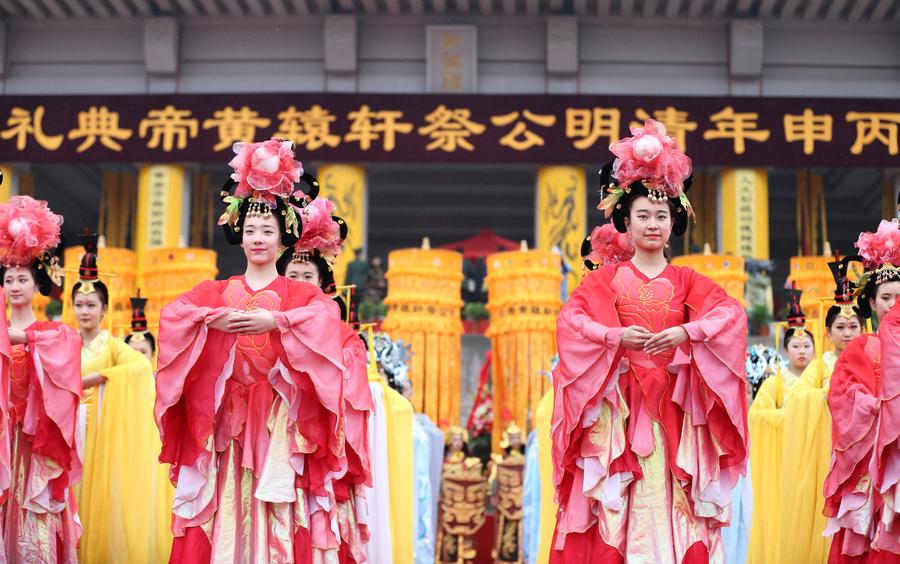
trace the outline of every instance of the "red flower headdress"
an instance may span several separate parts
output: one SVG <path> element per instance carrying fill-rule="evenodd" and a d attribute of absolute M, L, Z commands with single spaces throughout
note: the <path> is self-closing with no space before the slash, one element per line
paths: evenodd
<path fill-rule="evenodd" d="M 60 232 L 63 218 L 49 209 L 46 201 L 36 200 L 28 196 L 13 196 L 6 204 L 0 205 L 0 264 L 6 267 L 13 266 L 30 266 L 37 260 L 40 268 L 45 268 L 52 281 L 58 286 L 61 282 L 61 270 L 56 257 L 50 254 L 60 243 Z"/>
<path fill-rule="evenodd" d="M 303 262 L 307 261 L 310 254 L 317 252 L 332 267 L 340 252 L 344 237 L 341 232 L 343 220 L 332 215 L 336 208 L 334 203 L 326 198 L 317 198 L 299 212 L 302 229 L 301 237 L 294 246 L 294 255 L 293 260 Z"/>
<path fill-rule="evenodd" d="M 900 279 L 900 226 L 897 219 L 888 221 L 882 219 L 876 232 L 865 232 L 861 233 L 855 245 L 859 250 L 860 255 L 867 270 L 866 280 L 861 280 L 859 284 L 860 288 L 864 287 L 867 280 L 874 273 L 876 277 L 876 285 L 892 279 Z"/>
<path fill-rule="evenodd" d="M 635 251 L 628 235 L 618 232 L 611 222 L 593 229 L 589 238 L 590 242 L 590 253 L 584 258 L 592 263 L 597 265 L 614 264 L 630 260 L 633 256 Z"/>
<path fill-rule="evenodd" d="M 684 191 L 685 180 L 690 177 L 692 170 L 692 160 L 678 148 L 674 139 L 667 136 L 665 126 L 657 121 L 649 119 L 644 122 L 644 127 L 631 127 L 632 137 L 628 137 L 610 145 L 610 150 L 616 157 L 613 163 L 611 175 L 614 179 L 607 188 L 607 194 L 598 207 L 609 217 L 619 200 L 626 194 L 633 183 L 639 181 L 648 190 L 650 199 L 659 200 L 665 197 L 679 199 L 688 214 L 693 216 L 693 211 Z"/>
<path fill-rule="evenodd" d="M 235 226 L 238 221 L 244 199 L 249 198 L 251 202 L 246 215 L 258 214 L 263 215 L 269 214 L 277 207 L 279 198 L 287 203 L 293 200 L 294 186 L 304 174 L 302 164 L 294 159 L 293 144 L 290 140 L 271 139 L 266 141 L 254 143 L 235 142 L 233 149 L 236 156 L 228 163 L 234 170 L 230 177 L 235 183 L 234 195 L 223 194 L 223 199 L 228 205 L 225 212 L 219 217 L 219 224 Z M 293 206 L 287 204 L 285 216 L 285 229 L 298 236 L 299 225 Z"/>

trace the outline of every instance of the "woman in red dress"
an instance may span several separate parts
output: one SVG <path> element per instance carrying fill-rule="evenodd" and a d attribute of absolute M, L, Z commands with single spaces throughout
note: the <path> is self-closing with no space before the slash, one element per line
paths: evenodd
<path fill-rule="evenodd" d="M 163 442 L 161 461 L 171 463 L 176 489 L 174 508 L 174 544 L 170 562 L 364 562 L 365 503 L 357 503 L 357 486 L 369 482 L 368 457 L 351 456 L 348 450 L 367 449 L 365 444 L 352 443 L 350 437 L 365 437 L 346 415 L 345 402 L 358 382 L 366 383 L 364 348 L 347 349 L 337 305 L 318 288 L 279 276 L 275 265 L 280 252 L 296 243 L 301 227 L 299 215 L 318 194 L 318 182 L 295 161 L 290 141 L 271 140 L 258 144 L 235 144 L 234 173 L 223 194 L 228 208 L 220 220 L 231 243 L 240 244 L 248 260 L 245 275 L 203 283 L 164 309 L 160 322 L 156 414 Z M 295 183 L 306 183 L 309 193 L 295 192 Z"/>
<path fill-rule="evenodd" d="M 82 392 L 80 335 L 60 322 L 38 322 L 31 307 L 35 291 L 48 296 L 53 286 L 61 284 L 61 270 L 54 252 L 60 241 L 61 216 L 52 213 L 45 202 L 17 195 L 0 207 L 0 242 L 3 286 L 10 307 L 9 326 L 0 329 L 0 351 L 3 373 L 9 367 L 8 408 L 8 434 L 4 432 L 0 446 L 0 489 L 10 489 L 1 510 L 6 560 L 15 562 L 77 563 L 76 545 L 81 534 L 71 487 L 81 480 L 82 463 L 76 448 L 75 434 L 78 404 Z M 7 400 L 5 386 L 0 399 L 5 420 Z"/>
<path fill-rule="evenodd" d="M 671 234 L 682 235 L 692 211 L 684 191 L 690 184 L 691 160 L 679 151 L 660 123 L 648 119 L 643 128 L 632 128 L 633 136 L 610 146 L 617 159 L 601 172 L 607 196 L 600 204 L 620 232 L 628 234 L 635 251 L 632 258 L 591 271 L 563 308 L 558 321 L 559 365 L 554 373 L 553 456 L 559 511 L 550 562 L 698 563 L 724 561 L 719 527 L 729 523 L 731 492 L 747 461 L 747 436 L 744 358 L 747 325 L 744 310 L 717 285 L 691 269 L 668 264 L 664 250 Z"/>
<path fill-rule="evenodd" d="M 877 232 L 861 234 L 856 244 L 866 267 L 858 302 L 858 312 L 867 317 L 876 315 L 877 333 L 862 335 L 849 344 L 839 357 L 831 377 L 828 398 L 832 419 L 832 462 L 825 483 L 825 514 L 828 518 L 827 534 L 834 534 L 828 562 L 835 564 L 900 563 L 900 307 L 895 306 L 900 295 L 900 222 L 881 221 Z"/>

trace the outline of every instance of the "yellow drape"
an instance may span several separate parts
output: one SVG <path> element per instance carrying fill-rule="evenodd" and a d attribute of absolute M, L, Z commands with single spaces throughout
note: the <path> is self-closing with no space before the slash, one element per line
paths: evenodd
<path fill-rule="evenodd" d="M 536 228 L 536 248 L 549 252 L 555 246 L 559 247 L 563 258 L 570 270 L 567 282 L 569 292 L 573 291 L 582 280 L 582 262 L 580 251 L 582 241 L 587 234 L 586 187 L 585 171 L 582 167 L 562 166 L 550 166 L 539 169 L 537 183 Z"/>
<path fill-rule="evenodd" d="M 800 304 L 808 319 L 818 319 L 820 315 L 819 303 L 825 298 L 833 297 L 835 284 L 828 263 L 834 260 L 833 256 L 795 256 L 790 259 L 790 273 L 788 277 L 788 283 L 794 282 L 797 289 L 803 291 Z"/>
<path fill-rule="evenodd" d="M 344 284 L 347 265 L 354 260 L 354 250 L 365 247 L 366 224 L 367 214 L 366 177 L 364 167 L 342 164 L 333 164 L 320 167 L 317 175 L 320 183 L 320 197 L 325 197 L 332 201 L 336 207 L 334 214 L 344 219 L 349 227 L 348 236 L 344 243 L 340 257 L 334 267 L 334 277 L 339 285 Z"/>
<path fill-rule="evenodd" d="M 538 438 L 539 473 L 540 479 L 540 524 L 538 564 L 546 564 L 549 560 L 552 537 L 555 529 L 558 506 L 555 500 L 555 489 L 553 481 L 553 465 L 551 453 L 552 448 L 551 435 L 551 427 L 553 408 L 554 394 L 552 387 L 541 399 L 535 412 L 535 426 Z"/>
<path fill-rule="evenodd" d="M 395 563 L 412 562 L 414 553 L 414 496 L 413 445 L 413 422 L 414 412 L 411 404 L 406 398 L 388 386 L 384 380 L 379 378 L 383 393 L 385 409 L 388 447 L 388 461 L 390 489 L 390 511 L 392 546 Z"/>
<path fill-rule="evenodd" d="M 182 165 L 159 164 L 140 167 L 138 179 L 137 224 L 134 246 L 138 261 L 138 285 L 143 287 L 143 275 L 150 270 L 144 259 L 145 254 L 148 249 L 183 246 L 186 242 L 187 234 L 182 234 L 182 222 L 183 202 L 185 194 L 185 169 Z"/>
<path fill-rule="evenodd" d="M 201 282 L 214 279 L 219 272 L 216 265 L 217 255 L 214 250 L 193 248 L 158 248 L 146 250 L 143 260 L 143 283 L 140 287 L 142 296 L 148 299 L 145 311 L 149 327 L 158 327 L 161 309 L 189 290 Z"/>
<path fill-rule="evenodd" d="M 388 294 L 385 300 L 388 312 L 382 328 L 393 337 L 411 345 L 413 355 L 410 376 L 413 383 L 413 406 L 443 428 L 457 424 L 460 416 L 461 341 L 462 325 L 460 314 L 461 307 L 462 255 L 452 251 L 428 249 L 405 249 L 390 252 L 388 262 Z"/>
<path fill-rule="evenodd" d="M 812 361 L 792 390 L 790 401 L 785 410 L 783 438 L 783 498 L 782 505 L 785 509 L 782 524 L 782 539 L 781 556 L 785 562 L 802 562 L 826 564 L 832 538 L 822 536 L 828 519 L 823 515 L 824 501 L 823 490 L 831 459 L 831 418 L 827 403 L 827 388 L 824 384 L 829 381 L 834 365 L 834 354 L 826 355 L 824 360 L 816 359 Z"/>
<path fill-rule="evenodd" d="M 488 273 L 486 281 L 490 289 L 488 306 L 491 316 L 491 324 L 487 334 L 491 338 L 493 351 L 492 373 L 494 414 L 493 445 L 497 450 L 502 432 L 511 420 L 530 431 L 534 411 L 549 384 L 545 375 L 550 369 L 550 361 L 556 353 L 556 318 L 562 305 L 560 293 L 561 267 L 559 254 L 548 251 L 531 250 L 496 253 L 487 259 Z"/>
<path fill-rule="evenodd" d="M 753 491 L 753 515 L 747 560 L 748 564 L 765 564 L 783 562 L 780 556 L 781 534 L 782 440 L 784 421 L 784 409 L 777 406 L 775 380 L 773 376 L 763 383 L 749 412 L 750 448 L 750 465 L 752 469 Z"/>
<path fill-rule="evenodd" d="M 725 254 L 768 260 L 769 256 L 769 243 L 768 194 L 767 173 L 765 169 L 724 169 L 721 176 L 721 231 L 722 235 L 721 250 Z"/>
<path fill-rule="evenodd" d="M 745 291 L 745 286 L 748 276 L 745 270 L 745 257 L 729 255 L 698 253 L 676 257 L 672 261 L 673 265 L 690 267 L 708 277 L 719 285 L 733 298 L 739 301 L 742 305 L 746 305 L 744 297 Z"/>
<path fill-rule="evenodd" d="M 154 385 L 150 364 L 145 357 L 121 341 L 103 332 L 82 352 L 82 374 L 98 373 L 106 377 L 101 400 L 100 387 L 87 389 L 81 404 L 88 409 L 84 449 L 84 472 L 78 499 L 78 509 L 84 528 L 79 551 L 79 560 L 92 563 L 121 562 L 161 562 L 167 560 L 172 540 L 170 529 L 170 508 L 174 492 L 165 472 L 157 460 L 161 447 L 160 438 L 153 419 Z"/>

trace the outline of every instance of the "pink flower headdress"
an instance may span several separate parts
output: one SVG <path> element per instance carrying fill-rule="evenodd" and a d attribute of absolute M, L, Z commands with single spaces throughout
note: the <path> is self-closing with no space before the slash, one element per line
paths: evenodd
<path fill-rule="evenodd" d="M 899 220 L 895 219 L 890 221 L 882 220 L 876 232 L 865 232 L 861 233 L 855 245 L 859 250 L 860 255 L 867 270 L 866 281 L 860 280 L 860 287 L 864 287 L 867 280 L 874 272 L 876 277 L 875 284 L 878 285 L 884 282 L 900 278 L 900 225 Z"/>
<path fill-rule="evenodd" d="M 45 268 L 52 282 L 58 286 L 61 282 L 61 271 L 57 258 L 51 253 L 60 243 L 60 232 L 63 218 L 49 209 L 46 201 L 36 200 L 28 196 L 14 196 L 5 204 L 0 205 L 0 264 L 5 267 L 16 266 L 30 266 L 37 261 L 38 268 Z"/>
<path fill-rule="evenodd" d="M 692 160 L 678 148 L 674 139 L 666 135 L 665 125 L 649 118 L 642 127 L 631 127 L 632 137 L 628 137 L 610 145 L 610 150 L 616 157 L 611 166 L 609 183 L 606 188 L 607 195 L 601 202 L 597 209 L 604 210 L 606 218 L 610 216 L 621 198 L 630 191 L 633 184 L 638 181 L 648 192 L 648 197 L 655 200 L 666 198 L 678 199 L 689 215 L 693 215 L 693 210 L 684 192 L 686 179 L 690 177 L 692 170 Z"/>
<path fill-rule="evenodd" d="M 284 202 L 285 230 L 298 237 L 300 225 L 294 208 L 302 208 L 315 198 L 318 188 L 318 182 L 304 170 L 301 163 L 294 158 L 293 144 L 290 140 L 274 139 L 255 143 L 235 142 L 233 149 L 235 156 L 229 163 L 233 170 L 230 181 L 223 190 L 222 197 L 227 206 L 226 210 L 219 218 L 219 225 L 237 226 L 242 214 L 267 216 L 279 207 L 279 202 Z M 312 189 L 308 195 L 295 191 L 295 184 L 302 180 L 307 181 Z M 241 208 L 247 198 L 250 202 L 246 209 Z M 228 193 L 234 185 L 234 195 Z"/>
<path fill-rule="evenodd" d="M 609 223 L 594 228 L 582 247 L 582 252 L 589 251 L 584 258 L 586 265 L 590 264 L 589 268 L 607 264 L 615 264 L 629 260 L 633 257 L 635 251 L 628 235 L 617 231 L 613 224 Z"/>
<path fill-rule="evenodd" d="M 293 261 L 306 262 L 313 253 L 318 253 L 331 268 L 341 252 L 341 246 L 346 235 L 346 226 L 343 220 L 332 215 L 336 208 L 333 202 L 325 198 L 317 198 L 299 212 L 302 228 L 302 233 L 300 238 L 294 246 Z"/>

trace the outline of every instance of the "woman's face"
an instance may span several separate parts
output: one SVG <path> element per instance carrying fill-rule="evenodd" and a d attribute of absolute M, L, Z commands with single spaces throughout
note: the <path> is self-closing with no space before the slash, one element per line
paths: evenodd
<path fill-rule="evenodd" d="M 3 281 L 3 285 L 9 304 L 13 306 L 22 306 L 31 304 L 36 290 L 36 285 L 30 268 L 22 267 L 10 267 L 5 272 Z"/>
<path fill-rule="evenodd" d="M 828 334 L 833 344 L 836 353 L 840 354 L 850 342 L 861 334 L 862 330 L 859 318 L 855 316 L 849 318 L 839 315 L 833 321 L 831 326 L 828 330 Z"/>
<path fill-rule="evenodd" d="M 245 219 L 243 226 L 243 232 L 241 245 L 250 264 L 263 265 L 275 262 L 279 256 L 281 235 L 277 219 L 272 215 L 265 217 L 254 215 Z"/>
<path fill-rule="evenodd" d="M 801 370 L 805 369 L 812 359 L 814 354 L 814 345 L 812 339 L 807 335 L 793 337 L 786 346 L 789 362 L 792 368 Z"/>
<path fill-rule="evenodd" d="M 317 266 L 313 263 L 309 261 L 305 262 L 301 262 L 291 261 L 286 268 L 285 273 L 286 278 L 307 282 L 318 287 L 321 283 Z"/>
<path fill-rule="evenodd" d="M 92 331 L 99 327 L 107 308 L 101 301 L 100 294 L 96 291 L 86 294 L 76 292 L 73 307 L 78 325 L 81 331 Z"/>
<path fill-rule="evenodd" d="M 629 215 L 625 222 L 627 231 L 635 247 L 647 251 L 655 251 L 664 248 L 670 239 L 672 228 L 672 216 L 670 207 L 667 202 L 655 202 L 644 196 L 633 199 Z"/>
<path fill-rule="evenodd" d="M 900 295 L 900 281 L 893 281 L 880 284 L 876 289 L 875 297 L 870 299 L 870 305 L 879 320 L 883 319 L 894 305 Z"/>
<path fill-rule="evenodd" d="M 153 352 L 150 343 L 147 339 L 143 339 L 139 341 L 132 340 L 127 344 L 133 349 L 143 354 L 146 358 L 152 362 L 153 358 Z"/>

